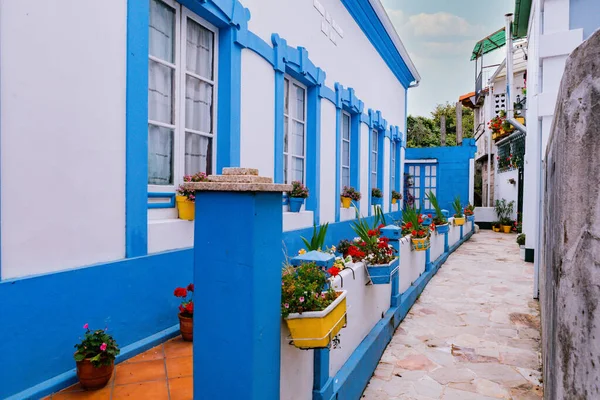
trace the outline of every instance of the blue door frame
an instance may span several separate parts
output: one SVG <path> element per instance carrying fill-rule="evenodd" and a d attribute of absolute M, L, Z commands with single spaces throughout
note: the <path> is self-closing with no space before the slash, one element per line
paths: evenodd
<path fill-rule="evenodd" d="M 426 195 L 431 190 L 437 197 L 437 189 L 438 185 L 437 178 L 439 174 L 438 168 L 438 164 L 434 162 L 422 163 L 411 163 L 407 160 L 405 163 L 405 173 L 411 176 L 412 187 L 406 189 L 406 191 L 414 197 L 414 205 L 416 209 L 421 209 L 421 213 L 431 213 L 434 211 Z"/>

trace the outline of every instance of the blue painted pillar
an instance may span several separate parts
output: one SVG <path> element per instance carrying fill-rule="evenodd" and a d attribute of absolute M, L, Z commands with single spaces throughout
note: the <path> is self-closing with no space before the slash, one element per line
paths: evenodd
<path fill-rule="evenodd" d="M 398 268 L 392 273 L 391 278 L 391 306 L 396 307 L 400 305 L 401 293 L 399 293 L 400 269 L 399 267 L 400 263 L 400 240 L 402 236 L 400 227 L 395 225 L 389 225 L 382 228 L 381 231 L 381 236 L 389 239 L 390 243 L 394 248 L 397 252 L 399 260 L 398 264 Z"/>
<path fill-rule="evenodd" d="M 449 231 L 448 231 L 444 233 L 444 252 L 447 253 L 449 252 L 449 243 L 448 239 Z"/>
<path fill-rule="evenodd" d="M 426 251 L 425 267 L 425 271 L 428 272 L 431 270 L 432 266 L 430 258 L 430 249 L 429 247 Z"/>
<path fill-rule="evenodd" d="M 222 182 L 194 183 L 189 186 L 196 190 L 196 216 L 194 232 L 194 265 L 195 305 L 193 356 L 194 366 L 194 399 L 217 399 L 225 397 L 235 399 L 262 400 L 280 399 L 280 328 L 281 264 L 282 221 L 281 200 L 283 191 L 291 190 L 291 186 L 259 182 L 256 169 L 225 168 Z M 236 183 L 243 180 L 253 183 Z"/>
<path fill-rule="evenodd" d="M 463 237 L 463 225 L 461 225 L 460 228 L 460 239 L 464 238 Z"/>

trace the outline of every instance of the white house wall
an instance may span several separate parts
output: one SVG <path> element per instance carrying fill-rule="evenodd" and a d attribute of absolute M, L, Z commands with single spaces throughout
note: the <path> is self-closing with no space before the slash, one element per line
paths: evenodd
<path fill-rule="evenodd" d="M 320 209 L 320 223 L 335 222 L 335 207 L 339 207 L 339 199 L 335 199 L 336 185 L 336 150 L 339 151 L 339 146 L 336 142 L 336 108 L 330 101 L 321 101 L 321 126 L 320 189 L 319 199 Z M 312 220 L 309 225 L 312 224 Z"/>
<path fill-rule="evenodd" d="M 2 230 L 2 279 L 49 272 L 123 258 L 125 251 L 125 126 L 126 2 L 119 0 L 68 2 L 21 0 L 0 2 L 1 98 L 0 130 L 1 134 Z"/>

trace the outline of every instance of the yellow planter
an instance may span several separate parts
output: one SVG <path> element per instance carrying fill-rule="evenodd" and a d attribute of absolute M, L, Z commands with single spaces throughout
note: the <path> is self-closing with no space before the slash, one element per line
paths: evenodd
<path fill-rule="evenodd" d="M 494 232 L 500 232 L 500 228 L 493 226 L 492 229 Z"/>
<path fill-rule="evenodd" d="M 392 199 L 392 204 L 396 204 L 397 203 L 397 199 L 393 198 Z"/>
<path fill-rule="evenodd" d="M 413 249 L 416 251 L 426 251 L 429 247 L 430 249 L 430 242 L 429 237 L 425 237 L 427 238 L 411 238 L 412 243 L 413 245 Z"/>
<path fill-rule="evenodd" d="M 454 218 L 454 225 L 459 226 L 461 226 L 465 224 L 466 219 L 464 216 L 459 218 L 455 217 Z"/>
<path fill-rule="evenodd" d="M 512 228 L 512 226 L 508 225 L 502 225 L 502 231 L 505 233 L 510 233 Z"/>
<path fill-rule="evenodd" d="M 350 208 L 352 199 L 348 197 L 341 197 L 342 203 L 342 207 L 345 208 Z"/>
<path fill-rule="evenodd" d="M 516 117 L 515 119 L 520 123 L 524 125 L 525 125 L 525 118 L 523 117 Z"/>
<path fill-rule="evenodd" d="M 195 217 L 195 203 L 190 201 L 184 196 L 176 196 L 176 201 L 179 217 L 181 219 L 186 220 L 193 221 Z"/>
<path fill-rule="evenodd" d="M 285 320 L 291 335 L 293 342 L 296 347 L 304 349 L 313 348 L 323 348 L 328 346 L 332 338 L 338 334 L 338 333 L 346 323 L 347 316 L 346 313 L 346 291 L 338 291 L 338 296 L 336 300 L 328 306 L 325 310 L 321 311 L 305 312 L 301 314 L 295 313 L 289 315 Z"/>

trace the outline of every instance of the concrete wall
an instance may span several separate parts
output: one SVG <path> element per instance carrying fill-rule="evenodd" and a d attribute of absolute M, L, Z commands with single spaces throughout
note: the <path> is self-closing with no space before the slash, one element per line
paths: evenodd
<path fill-rule="evenodd" d="M 544 234 L 542 251 L 539 256 L 542 262 L 540 273 L 541 288 L 544 391 L 546 399 L 591 399 L 600 398 L 600 341 L 600 313 L 597 306 L 600 295 L 600 271 L 597 266 L 600 255 L 600 234 L 597 229 L 600 218 L 600 140 L 597 133 L 600 128 L 600 116 L 596 110 L 600 100 L 600 31 L 572 53 L 567 63 L 559 94 L 556 112 L 546 155 L 545 184 Z"/>
<path fill-rule="evenodd" d="M 405 164 L 410 164 L 412 160 L 437 160 L 437 198 L 441 208 L 450 211 L 452 210 L 452 202 L 458 194 L 464 206 L 470 201 L 472 187 L 470 185 L 472 177 L 470 164 L 475 154 L 476 148 L 474 139 L 463 139 L 462 146 L 446 147 L 414 148 L 410 148 L 406 149 L 406 155 Z"/>

